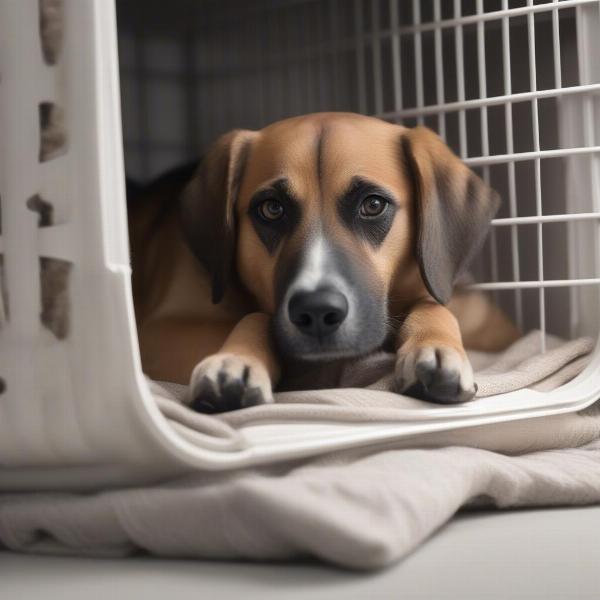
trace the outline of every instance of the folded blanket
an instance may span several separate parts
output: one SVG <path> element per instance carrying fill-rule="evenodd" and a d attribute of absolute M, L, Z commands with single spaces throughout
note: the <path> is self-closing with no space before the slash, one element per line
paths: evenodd
<path fill-rule="evenodd" d="M 123 555 L 142 550 L 156 555 L 213 558 L 284 559 L 310 555 L 348 567 L 366 569 L 383 567 L 407 554 L 462 507 L 492 505 L 500 507 L 599 503 L 600 497 L 600 415 L 594 406 L 583 412 L 435 433 L 419 440 L 420 448 L 399 448 L 399 444 L 343 451 L 316 458 L 233 472 L 196 473 L 151 487 L 86 494 L 24 494 L 0 496 L 0 544 L 18 551 L 107 555 Z M 244 443 L 238 428 L 255 420 L 274 419 L 291 406 L 305 419 L 314 414 L 349 418 L 368 415 L 370 401 L 379 418 L 394 411 L 385 378 L 389 364 L 381 366 L 373 382 L 364 381 L 365 373 L 375 374 L 375 368 L 347 374 L 376 389 L 303 392 L 278 395 L 279 405 L 248 409 L 216 418 L 190 413 L 162 388 L 161 407 L 177 427 L 220 444 Z M 525 338 L 501 356 L 473 356 L 483 395 L 526 385 L 546 389 L 562 382 L 581 370 L 590 341 L 552 342 L 548 354 L 532 359 L 531 339 Z M 394 395 L 404 412 L 418 409 L 414 400 Z M 532 449 L 540 450 L 518 456 L 514 455 Z"/>

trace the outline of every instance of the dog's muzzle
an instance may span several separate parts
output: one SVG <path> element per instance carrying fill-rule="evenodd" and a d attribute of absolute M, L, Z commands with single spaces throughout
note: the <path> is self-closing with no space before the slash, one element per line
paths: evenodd
<path fill-rule="evenodd" d="M 386 298 L 380 289 L 369 280 L 362 268 L 352 262 L 344 251 L 334 245 L 331 240 L 317 238 L 296 257 L 291 258 L 281 269 L 278 284 L 279 295 L 278 308 L 272 322 L 274 339 L 278 348 L 285 357 L 310 361 L 325 359 L 333 360 L 360 355 L 372 351 L 382 344 L 387 331 L 386 320 Z"/>

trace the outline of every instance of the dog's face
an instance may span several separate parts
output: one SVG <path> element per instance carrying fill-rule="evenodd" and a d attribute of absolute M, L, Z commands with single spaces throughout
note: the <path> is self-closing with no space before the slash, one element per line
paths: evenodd
<path fill-rule="evenodd" d="M 400 167 L 397 129 L 379 120 L 333 115 L 284 120 L 264 130 L 254 142 L 246 166 L 237 204 L 238 240 L 237 271 L 241 280 L 259 301 L 262 308 L 274 314 L 274 334 L 279 347 L 286 354 L 304 358 L 339 357 L 367 352 L 381 345 L 387 331 L 387 298 L 395 270 L 402 265 L 408 269 L 417 263 L 411 258 L 413 208 L 410 201 L 410 185 Z"/>
<path fill-rule="evenodd" d="M 304 359 L 338 358 L 367 353 L 380 346 L 390 330 L 388 314 L 430 294 L 439 301 L 447 301 L 455 277 L 483 236 L 497 205 L 495 196 L 428 129 L 410 130 L 372 118 L 352 114 L 324 113 L 280 121 L 259 132 L 237 131 L 222 138 L 210 152 L 183 197 L 183 223 L 191 247 L 213 275 L 214 300 L 219 300 L 232 271 L 256 300 L 260 309 L 273 315 L 273 333 L 279 349 L 287 356 Z"/>

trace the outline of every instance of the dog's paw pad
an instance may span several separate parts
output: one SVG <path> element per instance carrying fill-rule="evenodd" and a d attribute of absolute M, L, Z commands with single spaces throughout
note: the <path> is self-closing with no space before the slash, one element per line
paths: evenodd
<path fill-rule="evenodd" d="M 396 366 L 396 379 L 398 390 L 407 395 L 427 401 L 446 404 L 462 403 L 471 400 L 477 392 L 477 387 L 473 380 L 473 374 L 471 366 L 467 358 L 452 348 L 421 347 L 407 352 L 399 351 Z"/>
<path fill-rule="evenodd" d="M 268 374 L 262 365 L 244 358 L 226 354 L 216 354 L 208 357 L 196 366 L 192 374 L 188 397 L 189 404 L 196 411 L 209 414 L 229 411 L 273 402 L 270 380 Z"/>

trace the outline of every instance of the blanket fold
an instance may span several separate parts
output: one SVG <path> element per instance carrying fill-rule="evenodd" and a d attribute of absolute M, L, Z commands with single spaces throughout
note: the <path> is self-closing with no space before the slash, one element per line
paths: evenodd
<path fill-rule="evenodd" d="M 581 448 L 539 452 L 517 457 L 509 457 L 476 448 L 450 447 L 432 450 L 414 449 L 383 451 L 365 455 L 337 454 L 291 468 L 274 468 L 231 474 L 198 474 L 153 488 L 105 492 L 91 497 L 70 495 L 3 497 L 0 501 L 0 539 L 7 548 L 20 551 L 116 556 L 142 550 L 161 556 L 224 559 L 289 559 L 310 555 L 348 568 L 371 569 L 387 566 L 413 550 L 464 505 L 477 499 L 477 505 L 512 506 L 587 504 L 600 502 L 600 444 L 595 442 Z"/>

